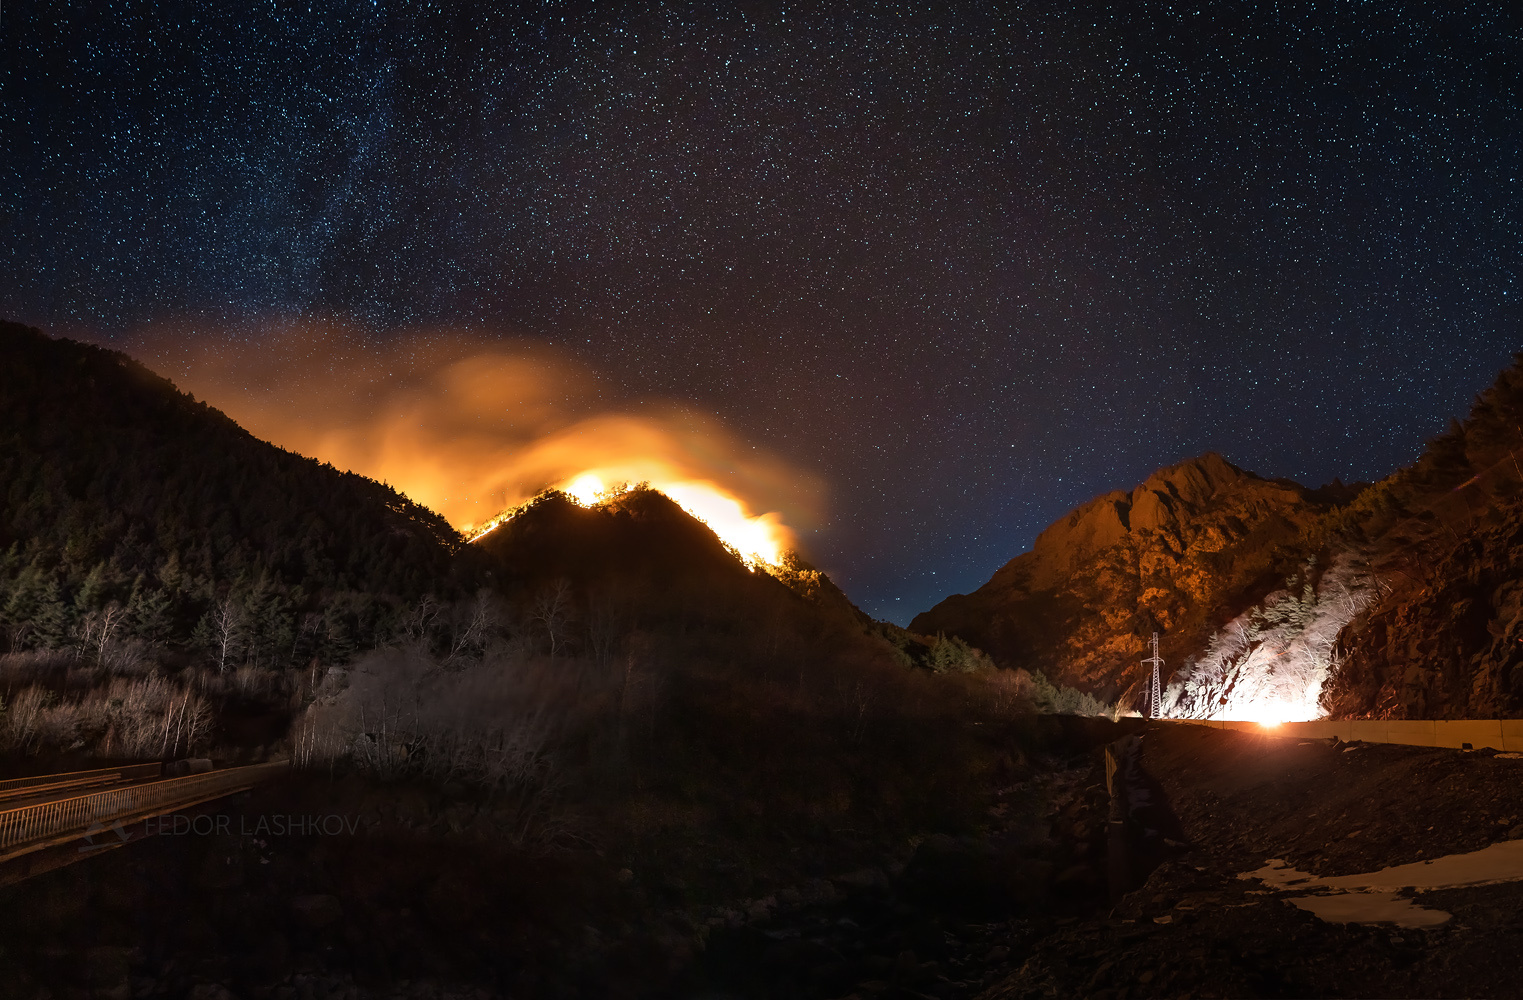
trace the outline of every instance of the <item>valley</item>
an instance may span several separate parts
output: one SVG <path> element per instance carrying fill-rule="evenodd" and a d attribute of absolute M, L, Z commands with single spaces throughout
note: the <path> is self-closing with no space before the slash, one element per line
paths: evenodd
<path fill-rule="evenodd" d="M 1294 739 L 1187 725 L 1187 720 L 1514 718 L 1523 713 L 1523 607 L 1515 576 L 1523 553 L 1523 367 L 1514 364 L 1417 462 L 1376 483 L 1316 487 L 1260 477 L 1213 453 L 1175 464 L 1067 514 L 972 594 L 950 596 L 903 627 L 873 618 L 799 552 L 742 551 L 681 502 L 643 482 L 543 490 L 469 536 L 391 487 L 264 443 L 125 355 L 3 324 L 0 381 L 0 770 L 14 777 L 163 761 L 177 768 L 269 765 L 279 778 L 154 818 L 151 836 L 1 886 L 0 977 L 17 996 L 306 1000 L 310 997 L 895 997 L 1469 995 L 1507 992 L 1481 955 L 1512 946 L 1515 884 L 1441 886 L 1422 893 L 1424 926 L 1323 919 L 1296 901 L 1285 875 L 1329 881 L 1523 839 L 1523 810 L 1510 754 Z M 1138 663 L 1155 632 L 1166 664 L 1155 706 Z M 1379 900 L 1393 914 L 1417 904 L 1403 896 Z"/>

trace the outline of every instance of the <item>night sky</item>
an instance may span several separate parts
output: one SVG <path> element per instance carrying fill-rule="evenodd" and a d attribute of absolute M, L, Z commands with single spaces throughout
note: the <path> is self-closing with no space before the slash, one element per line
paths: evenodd
<path fill-rule="evenodd" d="M 658 5 L 601 10 L 559 4 L 441 13 L 434 4 L 5 4 L 0 17 L 0 316 L 128 348 L 157 323 L 256 341 L 268 323 L 337 316 L 381 343 L 426 327 L 535 340 L 600 374 L 611 400 L 677 399 L 829 484 L 826 516 L 804 541 L 864 610 L 902 622 L 949 593 L 973 588 L 1071 506 L 1210 448 L 1246 469 L 1309 483 L 1376 478 L 1405 463 L 1523 347 L 1519 332 L 1523 39 L 1516 18 L 1437 6 L 1326 4 L 1323 13 L 1220 13 L 1209 5 L 1080 10 L 1068 3 L 959 13 L 917 6 Z"/>

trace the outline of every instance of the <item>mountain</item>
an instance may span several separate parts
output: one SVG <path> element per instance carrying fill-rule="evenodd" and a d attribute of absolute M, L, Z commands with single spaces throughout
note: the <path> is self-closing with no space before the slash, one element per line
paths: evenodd
<path fill-rule="evenodd" d="M 495 562 L 502 587 L 522 589 L 563 578 L 580 590 L 641 588 L 649 590 L 709 592 L 733 586 L 744 580 L 762 580 L 783 590 L 772 577 L 748 569 L 711 530 L 663 494 L 650 488 L 635 488 L 589 507 L 556 490 L 536 497 L 471 545 Z"/>
<path fill-rule="evenodd" d="M 1470 415 L 1430 442 L 1417 462 L 1371 486 L 1306 488 L 1292 482 L 1259 478 L 1212 454 L 1159 470 L 1129 493 L 1115 492 L 1090 501 L 1042 532 L 1031 551 L 1015 557 L 973 594 L 952 596 L 911 621 L 912 631 L 956 635 L 987 650 L 1001 666 L 1030 668 L 1124 705 L 1145 709 L 1144 672 L 1138 663 L 1152 631 L 1162 633 L 1166 712 L 1180 716 L 1266 717 L 1510 717 L 1523 712 L 1523 530 L 1523 363 L 1522 354 L 1475 403 Z"/>
<path fill-rule="evenodd" d="M 1213 453 L 1160 470 L 1130 492 L 1112 492 L 1087 503 L 1041 532 L 1031 550 L 1014 558 L 973 594 L 952 596 L 911 621 L 912 632 L 955 634 L 990 653 L 1000 665 L 1038 670 L 1058 680 L 1114 699 L 1135 685 L 1138 656 L 1153 630 L 1167 634 L 1167 653 L 1204 640 L 1218 619 L 1235 614 L 1245 600 L 1258 596 L 1282 548 L 1292 542 L 1329 507 L 1324 498 L 1295 484 L 1261 479 Z"/>
<path fill-rule="evenodd" d="M 442 518 L 386 486 L 261 442 L 223 415 L 121 353 L 44 335 L 24 326 L 0 322 L 0 619 L 7 629 L 0 649 L 61 648 L 76 642 L 87 620 L 116 608 L 126 613 L 117 626 L 148 641 L 177 648 L 194 647 L 193 634 L 217 605 L 233 600 L 244 623 L 245 646 L 270 665 L 298 663 L 316 653 L 332 658 L 385 638 L 400 607 L 425 593 L 459 590 L 461 537 Z"/>
<path fill-rule="evenodd" d="M 588 507 L 553 489 L 533 499 L 470 544 L 498 591 L 522 606 L 540 606 L 561 590 L 569 612 L 585 622 L 612 616 L 627 629 L 642 621 L 646 627 L 689 629 L 696 624 L 732 638 L 746 636 L 775 650 L 782 632 L 833 648 L 857 647 L 864 656 L 939 673 L 973 673 L 988 666 L 980 652 L 955 639 L 927 637 L 872 618 L 857 608 L 829 577 L 792 552 L 777 566 L 750 568 L 704 524 L 658 490 L 637 487 Z M 763 631 L 772 638 L 755 639 Z"/>
<path fill-rule="evenodd" d="M 242 840 L 231 856 L 220 838 L 157 838 L 46 876 L 7 913 L 52 913 L 45 900 L 69 899 L 62 925 L 107 897 L 124 916 L 109 948 L 54 949 L 57 924 L 21 921 L 5 933 L 26 945 L 1 954 L 7 983 L 97 978 L 99 952 L 126 978 L 128 964 L 183 994 L 192 974 L 258 996 L 299 972 L 319 983 L 412 981 L 431 997 L 470 988 L 534 996 L 741 993 L 778 974 L 777 995 L 837 995 L 880 971 L 867 956 L 903 953 L 906 941 L 943 942 L 942 922 L 1031 910 L 1048 897 L 1083 906 L 1105 894 L 1094 825 L 1074 819 L 1102 789 L 1100 773 L 1064 767 L 1106 734 L 1087 720 L 1032 721 L 1033 686 L 955 638 L 926 638 L 864 616 L 827 576 L 793 555 L 780 567 L 753 568 L 666 495 L 639 487 L 588 507 L 552 490 L 513 511 L 474 543 L 390 488 L 268 445 L 122 354 L 0 325 L 0 692 L 0 765 L 31 773 L 95 767 L 85 759 L 291 759 L 289 776 L 215 808 L 246 830 L 270 816 L 345 816 L 345 835 Z M 781 913 L 896 911 L 893 923 L 866 922 L 883 942 L 847 964 L 823 945 L 807 953 L 806 980 L 776 962 L 757 928 Z M 903 893 L 931 916 L 884 895 L 903 871 Z M 175 886 L 176 892 L 137 899 L 125 886 Z"/>
<path fill-rule="evenodd" d="M 387 486 L 259 441 L 227 417 L 120 352 L 44 335 L 23 325 L 0 323 L 0 622 L 0 652 L 96 649 L 91 659 L 102 660 L 112 645 L 136 644 L 134 658 L 215 659 L 219 668 L 247 664 L 280 671 L 317 661 L 331 664 L 420 631 L 417 617 L 487 587 L 510 606 L 510 621 L 533 617 L 545 590 L 560 587 L 565 613 L 685 630 L 694 624 L 745 633 L 756 620 L 827 645 L 864 643 L 891 662 L 955 671 L 978 666 L 976 654 L 956 642 L 935 643 L 867 617 L 824 575 L 793 554 L 768 572 L 749 568 L 703 524 L 659 492 L 640 488 L 588 509 L 554 490 L 526 504 L 491 532 L 470 545 L 443 519 Z"/>

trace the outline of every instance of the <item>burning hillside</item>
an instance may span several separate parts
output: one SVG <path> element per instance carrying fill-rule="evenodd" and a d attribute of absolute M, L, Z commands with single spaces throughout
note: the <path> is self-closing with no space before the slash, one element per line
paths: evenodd
<path fill-rule="evenodd" d="M 171 334 L 150 339 L 141 354 L 176 371 L 180 382 L 261 437 L 288 449 L 392 485 L 412 499 L 442 514 L 467 536 L 480 536 L 511 510 L 551 487 L 590 505 L 633 482 L 658 489 L 705 523 L 750 563 L 776 564 L 797 542 L 789 526 L 809 525 L 816 518 L 824 487 L 817 479 L 745 442 L 715 419 L 672 404 L 618 400 L 597 374 L 539 348 L 455 335 L 417 335 L 378 346 L 344 330 L 306 327 L 263 339 L 257 352 L 234 344 L 189 348 Z"/>
<path fill-rule="evenodd" d="M 689 514 L 709 527 L 726 546 L 734 550 L 748 567 L 777 567 L 794 547 L 793 536 L 775 512 L 753 517 L 741 501 L 713 483 L 697 481 L 616 482 L 609 486 L 601 473 L 588 471 L 576 476 L 558 487 L 558 491 L 583 507 L 592 508 L 606 504 L 642 486 L 651 488 L 665 495 Z M 520 505 L 504 511 L 470 533 L 471 542 L 480 539 L 516 515 L 524 506 Z"/>

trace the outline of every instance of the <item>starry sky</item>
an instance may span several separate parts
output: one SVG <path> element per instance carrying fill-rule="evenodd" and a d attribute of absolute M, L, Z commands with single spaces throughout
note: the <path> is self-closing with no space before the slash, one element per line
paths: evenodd
<path fill-rule="evenodd" d="M 972 589 L 1070 507 L 1210 448 L 1249 470 L 1311 484 L 1377 478 L 1406 462 L 1523 347 L 1519 332 L 1523 36 L 1517 18 L 1479 5 L 1325 4 L 1317 14 L 1225 5 L 926 4 L 492 5 L 364 3 L 6 4 L 0 12 L 0 315 L 62 334 L 121 344 L 162 322 L 256 343 L 267 324 L 334 316 L 383 345 L 411 330 L 446 328 L 536 341 L 599 373 L 611 397 L 678 400 L 829 485 L 829 504 L 803 541 L 865 611 L 902 622 L 950 593 Z"/>

